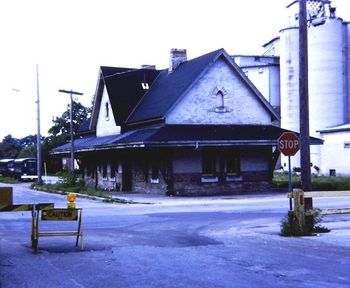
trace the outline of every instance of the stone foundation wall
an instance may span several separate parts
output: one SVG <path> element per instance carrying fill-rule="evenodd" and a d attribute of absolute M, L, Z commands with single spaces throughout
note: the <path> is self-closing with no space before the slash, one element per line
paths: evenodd
<path fill-rule="evenodd" d="M 152 183 L 152 181 L 154 182 L 158 182 L 151 179 L 151 175 L 149 172 L 146 176 L 144 171 L 139 167 L 134 167 L 133 171 L 132 188 L 133 192 L 140 193 L 152 194 L 165 195 L 167 190 L 167 185 L 164 180 L 164 179 L 160 173 L 159 172 L 158 183 Z"/>
<path fill-rule="evenodd" d="M 249 181 L 235 181 L 229 182 L 224 180 L 222 181 L 211 183 L 201 183 L 201 174 L 199 173 L 197 174 L 176 174 L 174 177 L 175 187 L 175 195 L 182 196 L 202 196 L 225 195 L 233 195 L 237 194 L 248 193 L 267 192 L 272 190 L 272 186 L 268 181 L 262 180 L 263 176 L 257 177 L 253 180 Z"/>

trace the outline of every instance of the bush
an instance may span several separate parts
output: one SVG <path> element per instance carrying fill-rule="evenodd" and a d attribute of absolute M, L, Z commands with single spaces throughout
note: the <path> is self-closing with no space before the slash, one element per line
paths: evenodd
<path fill-rule="evenodd" d="M 350 178 L 344 177 L 334 177 L 322 176 L 312 175 L 312 191 L 333 191 L 346 190 L 350 190 Z M 273 186 L 280 189 L 284 188 L 288 188 L 288 173 L 275 173 L 273 179 Z M 292 175 L 292 184 L 293 188 L 301 188 L 301 177 L 298 175 Z"/>
<path fill-rule="evenodd" d="M 281 230 L 280 235 L 283 236 L 304 236 L 304 234 L 299 225 L 298 220 L 295 215 L 294 211 L 288 211 L 288 212 L 287 216 L 284 217 L 281 222 Z"/>
<path fill-rule="evenodd" d="M 326 233 L 331 231 L 327 228 L 318 224 L 322 221 L 322 218 L 319 209 L 315 209 L 308 213 L 305 217 L 305 224 L 302 228 L 300 225 L 296 213 L 293 211 L 289 211 L 286 217 L 283 218 L 281 222 L 281 229 L 280 236 L 309 236 L 315 233 Z"/>

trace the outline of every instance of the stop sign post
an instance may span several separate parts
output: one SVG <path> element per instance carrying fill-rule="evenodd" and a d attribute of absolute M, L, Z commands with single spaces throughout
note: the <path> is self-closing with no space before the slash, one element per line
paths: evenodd
<path fill-rule="evenodd" d="M 295 155 L 299 150 L 299 138 L 295 133 L 291 132 L 285 132 L 281 134 L 281 135 L 278 139 L 278 149 L 283 155 L 288 156 L 289 184 L 289 192 L 292 192 L 292 185 L 291 166 L 291 161 L 290 157 Z M 290 201 L 290 210 L 292 210 L 291 198 Z"/>

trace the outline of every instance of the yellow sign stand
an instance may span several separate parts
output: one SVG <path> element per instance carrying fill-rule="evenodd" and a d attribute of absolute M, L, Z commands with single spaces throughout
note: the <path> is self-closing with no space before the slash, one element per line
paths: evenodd
<path fill-rule="evenodd" d="M 64 209 L 65 208 L 43 209 L 41 213 L 41 221 L 78 221 L 78 225 L 77 230 L 63 231 L 39 231 L 39 218 L 38 211 L 33 207 L 32 216 L 32 247 L 37 254 L 38 248 L 38 239 L 41 237 L 66 236 L 76 236 L 76 246 L 78 246 L 80 237 L 80 249 L 83 250 L 84 248 L 83 240 L 82 221 L 82 208 Z"/>

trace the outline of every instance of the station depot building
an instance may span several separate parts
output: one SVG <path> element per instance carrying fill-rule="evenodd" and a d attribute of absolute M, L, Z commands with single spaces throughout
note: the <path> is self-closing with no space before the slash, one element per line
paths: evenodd
<path fill-rule="evenodd" d="M 85 182 L 89 185 L 112 191 L 126 191 L 172 195 L 212 195 L 235 194 L 246 192 L 269 191 L 275 166 L 280 154 L 277 148 L 277 140 L 285 130 L 279 127 L 280 118 L 278 113 L 261 94 L 223 48 L 187 61 L 186 49 L 171 49 L 169 68 L 164 70 L 156 70 L 155 67 L 145 66 L 140 69 L 105 67 L 100 68 L 94 106 L 88 128 L 83 137 L 75 139 L 75 154 L 83 169 Z M 51 151 L 53 155 L 68 156 L 72 144 L 68 143 Z M 322 144 L 322 140 L 311 138 L 311 144 Z"/>

